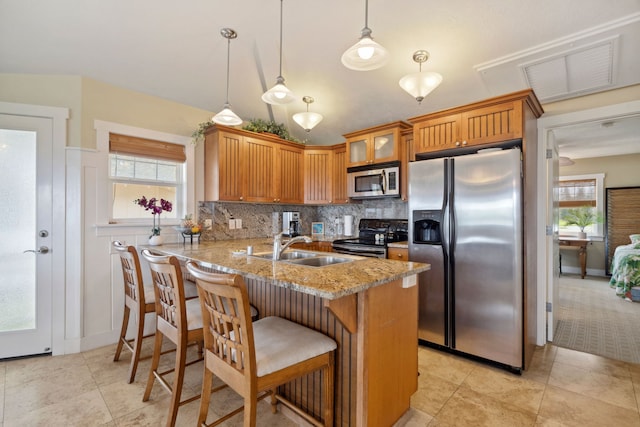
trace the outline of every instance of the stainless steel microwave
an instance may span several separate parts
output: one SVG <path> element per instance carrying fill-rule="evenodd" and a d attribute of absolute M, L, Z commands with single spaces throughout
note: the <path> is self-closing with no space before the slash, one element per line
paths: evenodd
<path fill-rule="evenodd" d="M 348 168 L 347 175 L 348 197 L 355 199 L 389 197 L 400 197 L 400 168 L 398 163 L 391 165 L 388 164 L 384 166 L 380 165 L 372 166 Z"/>

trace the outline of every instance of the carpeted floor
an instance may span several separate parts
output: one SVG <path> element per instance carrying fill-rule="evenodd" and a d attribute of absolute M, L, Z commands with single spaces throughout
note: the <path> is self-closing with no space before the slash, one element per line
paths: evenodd
<path fill-rule="evenodd" d="M 560 299 L 556 314 L 559 320 L 553 343 L 558 346 L 628 362 L 640 363 L 640 303 L 627 301 L 617 296 L 612 288 L 608 284 L 608 278 L 588 278 L 582 279 L 578 276 L 564 275 L 560 277 Z"/>

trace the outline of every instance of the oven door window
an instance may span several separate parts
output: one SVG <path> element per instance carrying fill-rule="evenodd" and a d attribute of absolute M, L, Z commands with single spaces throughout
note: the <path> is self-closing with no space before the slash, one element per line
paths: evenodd
<path fill-rule="evenodd" d="M 360 193 L 369 192 L 373 191 L 378 192 L 383 190 L 383 174 L 376 174 L 374 175 L 364 175 L 355 177 L 355 189 L 356 193 Z"/>

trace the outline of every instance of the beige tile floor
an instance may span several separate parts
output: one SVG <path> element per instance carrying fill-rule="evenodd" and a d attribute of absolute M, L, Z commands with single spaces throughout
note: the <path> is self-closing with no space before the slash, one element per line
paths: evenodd
<path fill-rule="evenodd" d="M 640 426 L 640 366 L 548 345 L 537 350 L 531 368 L 520 376 L 459 357 L 424 348 L 419 351 L 420 378 L 418 391 L 412 398 L 411 409 L 396 426 L 491 426 L 581 426 Z M 54 357 L 42 357 L 0 362 L 0 427 L 29 426 L 153 426 L 165 425 L 168 394 L 156 384 L 149 403 L 141 401 L 150 360 L 142 360 L 135 383 L 126 384 L 129 355 L 125 352 L 120 362 L 112 362 L 114 345 L 78 354 Z M 258 426 L 296 426 L 281 413 L 271 415 L 268 404 L 264 401 L 259 408 Z M 199 392 L 202 364 L 196 364 L 186 370 L 185 393 L 191 395 Z M 199 399 L 179 409 L 178 426 L 195 426 Z M 239 401 L 232 391 L 217 397 L 221 411 L 235 406 Z M 236 416 L 224 425 L 241 426 L 241 416 Z M 209 410 L 213 417 L 216 407 Z"/>

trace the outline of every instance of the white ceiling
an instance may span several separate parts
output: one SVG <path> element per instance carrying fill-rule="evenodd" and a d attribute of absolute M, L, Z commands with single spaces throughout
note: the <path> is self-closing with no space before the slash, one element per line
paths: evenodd
<path fill-rule="evenodd" d="M 640 0 L 521 0 L 369 1 L 369 23 L 374 39 L 390 50 L 391 62 L 381 69 L 365 72 L 350 71 L 339 62 L 343 52 L 357 40 L 364 25 L 364 0 L 284 0 L 283 73 L 287 85 L 299 99 L 286 106 L 270 106 L 261 101 L 260 94 L 273 85 L 278 74 L 280 0 L 135 0 L 68 0 L 48 1 L 0 0 L 0 72 L 80 75 L 217 113 L 225 102 L 227 42 L 220 36 L 220 28 L 230 27 L 239 34 L 231 43 L 230 101 L 235 112 L 245 120 L 256 117 L 284 122 L 297 137 L 318 145 L 343 142 L 342 134 L 379 124 L 409 118 L 534 86 L 542 101 L 561 99 L 640 83 Z M 640 123 L 637 117 L 605 127 L 592 123 L 555 130 L 563 155 L 586 157 L 590 140 L 607 140 L 612 151 L 618 142 L 640 149 Z M 445 81 L 419 105 L 397 83 L 403 75 L 418 71 L 411 54 L 424 48 L 432 54 L 422 70 L 441 72 Z M 307 135 L 291 118 L 294 113 L 304 111 L 303 94 L 316 98 L 309 110 L 321 113 L 325 119 Z"/>

